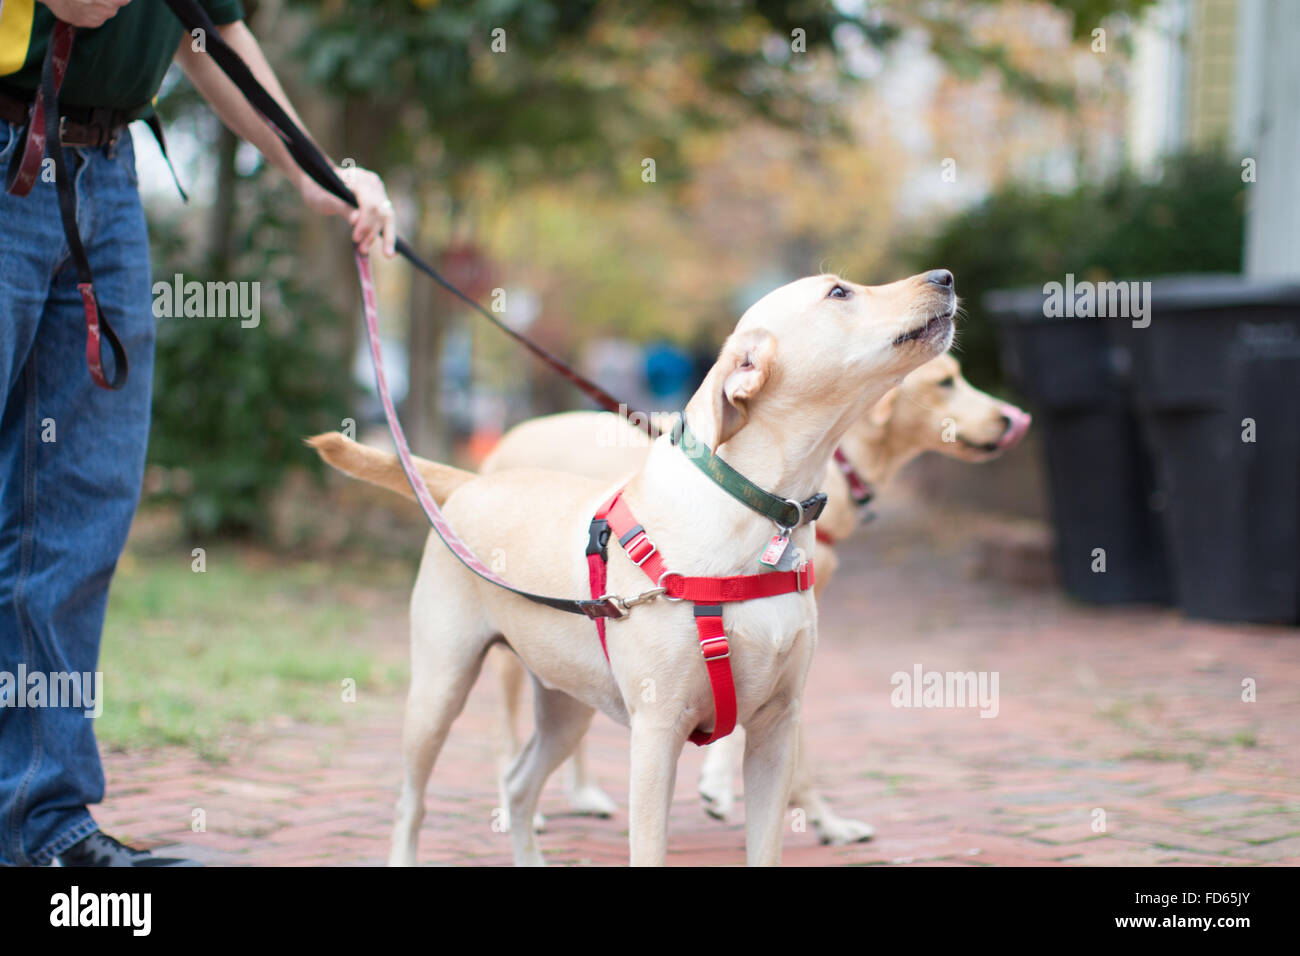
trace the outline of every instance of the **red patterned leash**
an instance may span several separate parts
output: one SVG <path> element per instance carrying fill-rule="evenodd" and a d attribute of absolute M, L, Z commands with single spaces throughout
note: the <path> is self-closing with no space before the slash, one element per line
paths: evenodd
<path fill-rule="evenodd" d="M 86 357 L 91 376 L 97 386 L 110 390 L 120 389 L 128 378 L 128 364 L 126 352 L 97 299 L 91 267 L 79 233 L 76 218 L 77 203 L 72 175 L 65 164 L 62 140 L 62 126 L 58 108 L 58 97 L 72 51 L 76 28 L 62 21 L 56 21 L 46 52 L 40 85 L 18 148 L 14 152 L 6 177 L 6 190 L 17 196 L 28 196 L 35 183 L 47 150 L 53 162 L 56 189 L 63 229 L 77 276 L 77 287 L 83 301 L 86 330 Z M 114 357 L 113 377 L 109 380 L 104 371 L 102 349 L 103 341 L 108 342 Z"/>

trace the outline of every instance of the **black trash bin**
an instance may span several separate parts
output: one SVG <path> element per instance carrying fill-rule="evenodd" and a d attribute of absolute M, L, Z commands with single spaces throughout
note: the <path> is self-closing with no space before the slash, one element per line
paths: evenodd
<path fill-rule="evenodd" d="M 1107 332 L 1127 370 L 1144 436 L 1153 452 L 1177 605 L 1193 616 L 1221 620 L 1279 623 L 1300 623 L 1300 285 L 1250 280 L 1240 276 L 1188 276 L 1151 283 L 1151 325 L 1140 329 L 1123 320 L 1108 320 Z"/>
<path fill-rule="evenodd" d="M 1044 295 L 1039 289 L 989 293 L 984 302 L 999 324 L 1003 372 L 1033 406 L 1045 449 L 1050 501 L 1057 541 L 1056 556 L 1064 588 L 1075 598 L 1092 603 L 1169 602 L 1171 591 L 1159 518 L 1152 508 L 1157 500 L 1152 463 L 1143 444 L 1133 404 L 1103 323 L 1110 320 L 1091 318 L 1049 318 L 1044 315 Z"/>

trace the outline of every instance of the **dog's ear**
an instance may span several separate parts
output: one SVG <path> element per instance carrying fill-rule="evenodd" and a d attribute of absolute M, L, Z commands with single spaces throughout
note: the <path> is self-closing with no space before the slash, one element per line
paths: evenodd
<path fill-rule="evenodd" d="M 748 421 L 750 401 L 759 393 L 771 374 L 776 348 L 776 338 L 770 333 L 759 328 L 732 335 L 725 344 L 709 376 L 708 385 L 716 433 L 706 439 L 710 447 L 715 450 L 738 432 Z"/>
<path fill-rule="evenodd" d="M 881 427 L 887 424 L 891 416 L 900 391 L 897 386 L 885 394 L 870 411 L 869 418 L 872 424 Z"/>

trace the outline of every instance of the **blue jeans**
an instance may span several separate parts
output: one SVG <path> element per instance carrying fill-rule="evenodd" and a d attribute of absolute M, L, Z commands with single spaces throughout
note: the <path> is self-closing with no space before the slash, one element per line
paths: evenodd
<path fill-rule="evenodd" d="M 140 490 L 149 428 L 154 339 L 148 242 L 129 135 L 113 150 L 66 150 L 67 169 L 75 177 L 80 231 L 94 274 L 99 297 L 131 359 L 129 382 L 117 393 L 101 389 L 92 382 L 86 363 L 84 312 L 59 215 L 55 185 L 40 179 L 26 198 L 0 194 L 0 504 L 0 672 L 58 674 L 96 672 L 109 583 L 133 517 Z M 17 707 L 13 692 L 0 705 L 0 862 L 43 865 L 97 828 L 87 808 L 103 798 L 104 780 L 91 718 L 76 706 Z M 0 171 L 7 167 L 19 129 L 0 120 Z M 104 676 L 103 697 L 112 701 L 112 676 Z"/>

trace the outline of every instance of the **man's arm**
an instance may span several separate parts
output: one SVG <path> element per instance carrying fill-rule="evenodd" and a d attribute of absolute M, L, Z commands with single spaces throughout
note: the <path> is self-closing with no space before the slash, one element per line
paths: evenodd
<path fill-rule="evenodd" d="M 192 38 L 187 34 L 182 40 L 174 59 L 226 126 L 237 135 L 256 146 L 266 159 L 293 182 L 309 206 L 326 214 L 344 216 L 353 226 L 352 240 L 366 250 L 376 237 L 382 237 L 385 255 L 394 256 L 397 235 L 394 210 L 378 175 L 358 167 L 340 168 L 336 170 L 356 195 L 360 207 L 355 210 L 320 187 L 300 169 L 279 138 L 248 102 L 211 57 L 192 48 Z M 244 61 L 259 82 L 285 111 L 302 126 L 301 122 L 265 58 L 255 38 L 242 21 L 218 27 L 225 40 Z"/>

